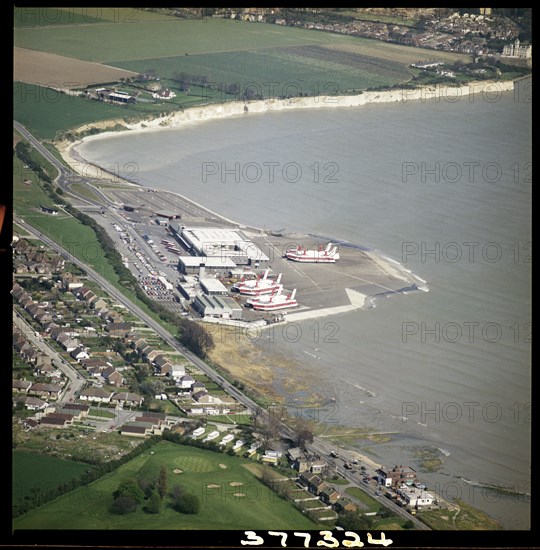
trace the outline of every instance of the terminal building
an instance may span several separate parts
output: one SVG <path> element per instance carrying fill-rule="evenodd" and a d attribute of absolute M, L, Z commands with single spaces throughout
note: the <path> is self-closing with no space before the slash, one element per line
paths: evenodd
<path fill-rule="evenodd" d="M 189 275 L 200 274 L 201 269 L 203 270 L 207 270 L 220 275 L 227 275 L 232 270 L 236 268 L 235 262 L 227 258 L 217 257 L 180 256 L 178 260 L 178 268 L 181 273 L 185 275 Z"/>
<path fill-rule="evenodd" d="M 184 257 L 179 257 L 179 268 L 182 273 L 196 273 L 203 263 L 210 270 L 227 272 L 239 265 L 263 268 L 268 264 L 269 258 L 260 248 L 250 241 L 245 239 L 238 231 L 232 229 L 213 227 L 186 227 L 180 224 L 176 225 L 172 224 L 170 227 L 180 242 L 199 262 L 195 265 L 196 260 L 188 260 Z"/>

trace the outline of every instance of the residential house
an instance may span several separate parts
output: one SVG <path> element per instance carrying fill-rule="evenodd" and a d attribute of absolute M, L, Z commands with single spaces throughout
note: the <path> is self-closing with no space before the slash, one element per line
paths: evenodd
<path fill-rule="evenodd" d="M 191 387 L 192 392 L 205 391 L 206 391 L 206 387 L 205 387 L 204 383 L 200 382 L 201 381 L 197 381 L 193 383 L 192 388 Z"/>
<path fill-rule="evenodd" d="M 19 300 L 20 296 L 24 294 L 24 289 L 18 284 L 20 283 L 14 283 L 14 284 L 10 293 L 17 300 Z"/>
<path fill-rule="evenodd" d="M 49 311 L 43 310 L 42 311 L 38 313 L 35 315 L 35 319 L 42 325 L 51 321 L 52 321 L 52 316 Z"/>
<path fill-rule="evenodd" d="M 20 353 L 24 346 L 28 346 L 28 343 L 26 339 L 22 334 L 18 333 L 14 334 L 13 335 L 12 340 L 12 344 L 15 350 L 19 353 Z"/>
<path fill-rule="evenodd" d="M 44 322 L 42 325 L 42 326 L 46 333 L 50 334 L 51 330 L 57 328 L 61 328 L 53 321 L 49 321 L 51 322 Z"/>
<path fill-rule="evenodd" d="M 153 349 L 149 346 L 143 351 L 143 353 L 145 357 L 148 362 L 153 362 L 156 357 L 160 355 L 160 351 Z"/>
<path fill-rule="evenodd" d="M 89 358 L 81 360 L 81 364 L 85 369 L 89 369 L 91 367 L 98 368 L 102 368 L 103 370 L 112 365 L 101 358 Z"/>
<path fill-rule="evenodd" d="M 103 299 L 96 296 L 96 299 L 90 302 L 89 302 L 92 309 L 98 311 L 102 309 L 107 307 L 107 302 Z"/>
<path fill-rule="evenodd" d="M 73 420 L 73 415 L 69 414 L 51 413 L 44 416 L 40 419 L 40 425 L 45 427 L 60 428 L 64 428 L 72 424 Z"/>
<path fill-rule="evenodd" d="M 213 403 L 213 397 L 209 395 L 207 391 L 206 390 L 202 390 L 192 394 L 192 397 L 195 402 L 200 403 Z"/>
<path fill-rule="evenodd" d="M 178 380 L 182 378 L 185 374 L 185 367 L 180 365 L 168 363 L 162 369 L 162 373 L 166 376 L 174 380 Z"/>
<path fill-rule="evenodd" d="M 34 428 L 35 428 L 39 426 L 39 422 L 36 420 L 32 418 L 28 418 L 23 421 L 23 426 L 26 432 L 27 431 Z"/>
<path fill-rule="evenodd" d="M 61 414 L 68 414 L 72 415 L 73 419 L 78 421 L 88 416 L 90 409 L 90 405 L 74 403 L 70 403 L 68 404 L 64 404 L 58 412 Z"/>
<path fill-rule="evenodd" d="M 111 337 L 124 338 L 128 336 L 132 330 L 133 326 L 129 323 L 123 322 L 111 322 L 106 326 L 106 330 Z"/>
<path fill-rule="evenodd" d="M 53 365 L 45 363 L 40 366 L 36 366 L 34 369 L 34 373 L 37 375 L 46 376 L 52 378 L 60 378 L 64 375 L 60 370 L 54 367 Z"/>
<path fill-rule="evenodd" d="M 33 301 L 29 294 L 26 293 L 22 296 L 21 297 L 19 302 L 24 309 L 25 309 L 33 304 Z"/>
<path fill-rule="evenodd" d="M 99 316 L 103 319 L 106 319 L 108 315 L 109 311 L 107 307 L 102 307 L 94 310 L 94 314 Z"/>
<path fill-rule="evenodd" d="M 335 505 L 342 496 L 339 492 L 334 489 L 333 487 L 329 486 L 321 491 L 319 495 L 321 500 L 328 505 Z"/>
<path fill-rule="evenodd" d="M 23 393 L 28 393 L 29 388 L 32 386 L 32 382 L 24 380 L 13 379 L 12 382 L 12 389 L 14 392 Z"/>
<path fill-rule="evenodd" d="M 73 290 L 82 288 L 84 284 L 80 281 L 79 277 L 71 273 L 67 272 L 62 275 L 60 279 L 61 279 L 62 285 L 65 290 L 73 291 Z"/>
<path fill-rule="evenodd" d="M 407 506 L 414 508 L 415 507 L 431 506 L 433 504 L 434 498 L 432 494 L 425 491 L 425 490 L 407 486 L 406 488 L 398 488 L 397 491 L 403 498 L 405 501 Z"/>
<path fill-rule="evenodd" d="M 329 485 L 320 478 L 319 476 L 307 473 L 302 473 L 299 477 L 300 481 L 306 485 L 309 491 L 313 494 L 318 496 L 320 492 L 324 490 L 329 488 Z"/>
<path fill-rule="evenodd" d="M 31 396 L 23 396 L 14 399 L 14 403 L 22 403 L 26 408 L 31 411 L 41 411 L 45 410 L 48 406 L 48 402 L 39 398 Z"/>
<path fill-rule="evenodd" d="M 36 315 L 36 314 L 44 311 L 37 303 L 33 302 L 27 309 L 27 311 L 34 319 Z"/>
<path fill-rule="evenodd" d="M 26 348 L 21 351 L 21 357 L 26 361 L 32 364 L 35 364 L 36 359 L 40 352 L 34 348 L 32 347 L 28 347 L 30 348 Z"/>
<path fill-rule="evenodd" d="M 148 343 L 143 338 L 139 338 L 132 343 L 132 347 L 140 354 L 142 355 L 143 351 L 148 345 Z"/>
<path fill-rule="evenodd" d="M 308 472 L 310 468 L 310 464 L 308 460 L 304 458 L 298 458 L 294 463 L 294 467 L 299 473 Z"/>
<path fill-rule="evenodd" d="M 106 380 L 108 384 L 113 385 L 119 387 L 124 383 L 124 379 L 120 373 L 113 367 L 109 365 L 100 375 Z"/>
<path fill-rule="evenodd" d="M 82 360 L 87 359 L 90 357 L 88 353 L 84 347 L 82 346 L 78 346 L 77 348 L 73 350 L 70 354 L 72 358 L 76 360 L 80 363 Z"/>
<path fill-rule="evenodd" d="M 318 459 L 311 462 L 310 471 L 315 474 L 319 474 L 324 472 L 327 466 L 325 461 L 321 460 L 322 459 Z"/>
<path fill-rule="evenodd" d="M 83 286 L 81 287 L 73 290 L 73 294 L 78 298 L 82 300 L 85 300 L 95 294 L 88 288 L 89 287 Z"/>
<path fill-rule="evenodd" d="M 110 403 L 113 395 L 112 391 L 101 388 L 94 387 L 90 387 L 83 390 L 79 395 L 79 399 L 85 401 L 89 401 L 105 403 Z"/>
<path fill-rule="evenodd" d="M 114 322 L 122 322 L 122 318 L 123 319 L 121 314 L 115 310 L 110 310 L 107 317 L 109 321 Z"/>
<path fill-rule="evenodd" d="M 63 332 L 58 336 L 57 341 L 62 348 L 69 353 L 75 350 L 79 345 L 77 341 L 73 339 L 64 332 Z"/>
<path fill-rule="evenodd" d="M 65 331 L 64 327 L 56 326 L 54 326 L 49 328 L 49 333 L 52 339 L 57 340 L 60 336 Z"/>
<path fill-rule="evenodd" d="M 136 393 L 128 392 L 121 392 L 113 394 L 111 401 L 116 403 L 121 406 L 140 406 L 144 400 L 144 398 Z"/>
<path fill-rule="evenodd" d="M 191 389 L 191 388 L 195 382 L 195 379 L 190 375 L 183 375 L 176 383 L 176 385 L 183 389 Z"/>
<path fill-rule="evenodd" d="M 56 384 L 36 383 L 32 384 L 27 393 L 33 394 L 50 399 L 58 399 L 62 390 L 61 386 Z"/>
<path fill-rule="evenodd" d="M 160 375 L 164 374 L 160 370 L 166 365 L 170 363 L 169 359 L 162 354 L 159 354 L 154 358 L 153 363 Z"/>
<path fill-rule="evenodd" d="M 52 366 L 52 360 L 50 356 L 44 353 L 39 353 L 36 357 L 35 362 L 36 369 L 42 368 L 43 367 Z"/>
<path fill-rule="evenodd" d="M 404 484 L 407 485 L 411 485 L 416 482 L 417 478 L 416 471 L 410 467 L 406 466 L 405 467 L 396 465 L 393 469 L 389 470 L 384 468 L 379 468 L 376 472 L 378 476 L 378 481 L 386 487 L 399 487 Z"/>
<path fill-rule="evenodd" d="M 335 503 L 334 508 L 338 513 L 343 512 L 351 512 L 356 513 L 358 509 L 357 505 L 348 499 L 342 496 L 339 500 Z"/>

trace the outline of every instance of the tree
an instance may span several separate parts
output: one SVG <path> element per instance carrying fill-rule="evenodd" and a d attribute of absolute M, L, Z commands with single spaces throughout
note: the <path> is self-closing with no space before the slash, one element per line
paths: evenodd
<path fill-rule="evenodd" d="M 145 478 L 139 478 L 138 482 L 140 489 L 144 492 L 145 498 L 149 498 L 151 495 L 154 489 L 154 484 L 149 481 Z"/>
<path fill-rule="evenodd" d="M 259 429 L 261 434 L 263 438 L 263 443 L 266 447 L 270 442 L 277 440 L 280 434 L 280 419 L 274 414 L 270 411 L 266 418 L 266 420 Z"/>
<path fill-rule="evenodd" d="M 184 492 L 183 488 L 179 485 L 174 485 L 171 490 L 171 497 L 175 503 L 178 499 L 183 493 Z"/>
<path fill-rule="evenodd" d="M 305 443 L 312 443 L 314 438 L 312 429 L 310 424 L 308 420 L 303 418 L 297 418 L 294 428 L 296 438 L 296 442 L 297 446 L 301 448 L 305 448 Z"/>
<path fill-rule="evenodd" d="M 189 493 L 183 493 L 176 501 L 174 504 L 174 508 L 179 512 L 187 514 L 197 514 L 200 510 L 200 502 L 197 496 Z"/>
<path fill-rule="evenodd" d="M 147 513 L 156 514 L 160 512 L 162 503 L 162 500 L 160 496 L 157 492 L 153 491 L 149 497 L 147 505 L 145 506 L 145 510 Z"/>
<path fill-rule="evenodd" d="M 165 464 L 163 464 L 160 469 L 156 484 L 157 491 L 161 499 L 166 496 L 168 487 L 168 473 L 167 468 Z"/>
<path fill-rule="evenodd" d="M 353 531 L 358 530 L 364 530 L 370 528 L 369 522 L 365 516 L 361 516 L 355 512 L 348 511 L 340 514 L 337 524 L 347 530 Z"/>
<path fill-rule="evenodd" d="M 132 497 L 128 496 L 120 496 L 114 500 L 110 510 L 113 514 L 124 515 L 133 512 L 137 509 L 138 504 Z"/>
<path fill-rule="evenodd" d="M 114 499 L 116 500 L 122 497 L 126 497 L 132 499 L 136 504 L 140 504 L 144 498 L 144 494 L 139 485 L 135 479 L 128 479 L 119 484 L 117 489 L 113 494 Z"/>
<path fill-rule="evenodd" d="M 195 322 L 182 317 L 179 321 L 181 331 L 179 335 L 180 342 L 198 356 L 204 359 L 209 351 L 214 347 L 213 337 L 203 326 Z"/>
<path fill-rule="evenodd" d="M 403 528 L 406 529 L 412 529 L 414 528 L 414 524 L 412 520 L 411 521 L 410 519 L 405 522 L 404 521 Z"/>

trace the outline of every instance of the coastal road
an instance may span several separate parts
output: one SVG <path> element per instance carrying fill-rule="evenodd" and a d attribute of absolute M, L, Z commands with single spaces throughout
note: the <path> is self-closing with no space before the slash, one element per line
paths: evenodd
<path fill-rule="evenodd" d="M 54 181 L 57 183 L 62 190 L 73 195 L 84 202 L 100 207 L 107 206 L 113 204 L 107 196 L 99 189 L 93 186 L 92 191 L 99 196 L 103 202 L 99 202 L 85 196 L 79 194 L 70 188 L 71 184 L 77 182 L 84 183 L 84 178 L 66 166 L 56 157 L 31 133 L 21 124 L 14 120 L 13 123 L 14 129 L 18 131 L 40 154 L 58 170 L 58 174 Z"/>
<path fill-rule="evenodd" d="M 87 275 L 102 287 L 112 297 L 122 304 L 132 313 L 144 322 L 151 328 L 173 348 L 183 355 L 198 368 L 219 385 L 230 395 L 251 411 L 260 411 L 262 418 L 269 418 L 269 413 L 261 408 L 253 401 L 216 372 L 198 357 L 179 343 L 173 335 L 145 312 L 120 292 L 108 281 L 89 266 L 76 258 L 60 245 L 20 219 L 14 219 L 26 230 L 69 261 L 86 271 Z M 35 138 L 20 123 L 14 122 L 14 127 L 46 158 L 59 170 L 58 185 L 72 177 L 72 172 L 61 163 Z M 328 456 L 331 450 L 338 451 L 338 447 L 328 442 L 315 438 L 312 444 L 307 446 L 309 450 L 319 455 L 328 463 Z M 401 517 L 412 520 L 417 529 L 428 530 L 427 526 L 384 497 L 381 502 Z M 359 477 L 345 470 L 344 477 L 356 484 L 373 497 L 380 500 L 382 498 L 375 495 L 375 489 L 365 486 Z M 281 429 L 283 434 L 290 438 L 294 439 L 294 431 L 283 423 Z M 100 197 L 104 199 L 107 208 L 111 213 L 114 209 L 108 206 L 113 204 L 103 193 L 99 192 Z M 105 205 L 84 198 L 84 200 L 103 207 Z M 66 190 L 70 187 L 65 182 Z"/>
<path fill-rule="evenodd" d="M 128 310 L 144 322 L 177 351 L 183 355 L 198 368 L 213 380 L 223 387 L 228 393 L 253 412 L 258 405 L 212 369 L 207 364 L 178 342 L 174 336 L 138 306 L 132 302 L 115 288 L 112 284 L 89 266 L 76 258 L 61 246 L 19 218 L 15 217 L 15 221 L 23 227 L 29 233 L 43 241 L 46 245 L 77 266 L 86 271 L 88 277 L 95 281 L 113 298 L 128 308 Z"/>
<path fill-rule="evenodd" d="M 417 530 L 431 530 L 428 526 L 391 500 L 383 496 L 386 490 L 384 487 L 374 486 L 371 481 L 369 483 L 364 483 L 362 478 L 367 477 L 372 480 L 376 474 L 375 470 L 378 465 L 371 461 L 367 461 L 364 456 L 360 460 L 366 463 L 367 469 L 365 474 L 361 474 L 351 470 L 345 469 L 344 464 L 351 463 L 352 459 L 358 455 L 352 451 L 347 451 L 339 447 L 339 458 L 334 460 L 334 464 L 338 473 L 343 477 L 355 485 L 362 489 L 373 498 L 378 501 L 384 506 L 394 512 L 397 516 L 406 520 L 411 520 Z M 312 444 L 308 446 L 312 451 L 324 457 L 329 456 L 331 451 L 336 451 L 336 446 L 318 438 L 315 438 Z"/>

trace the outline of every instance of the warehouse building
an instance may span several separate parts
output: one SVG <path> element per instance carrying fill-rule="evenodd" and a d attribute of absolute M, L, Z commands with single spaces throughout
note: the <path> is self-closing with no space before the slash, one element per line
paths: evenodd
<path fill-rule="evenodd" d="M 204 317 L 210 317 L 228 319 L 242 319 L 242 307 L 233 299 L 228 297 L 200 295 L 196 297 L 193 303 L 193 307 L 198 313 Z"/>
<path fill-rule="evenodd" d="M 200 285 L 204 292 L 208 295 L 226 295 L 228 291 L 226 287 L 218 279 L 212 278 L 201 278 L 199 281 Z"/>

